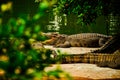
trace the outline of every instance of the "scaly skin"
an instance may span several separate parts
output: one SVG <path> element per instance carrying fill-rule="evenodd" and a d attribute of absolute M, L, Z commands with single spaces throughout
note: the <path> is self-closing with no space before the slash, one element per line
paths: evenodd
<path fill-rule="evenodd" d="M 65 47 L 63 48 L 70 47 L 100 47 L 105 44 L 105 42 L 109 40 L 112 36 L 102 35 L 104 34 L 92 33 L 82 33 L 78 34 L 71 35 L 60 37 L 60 41 L 64 41 L 61 43 L 62 42 L 58 43 L 60 42 L 56 43 L 55 47 Z"/>
<path fill-rule="evenodd" d="M 104 67 L 117 68 L 115 69 L 120 68 L 120 52 L 118 51 L 114 52 L 113 54 L 109 54 L 97 53 L 99 54 L 93 53 L 79 54 L 69 54 L 57 56 L 57 57 L 55 58 L 59 60 L 61 64 L 65 64 L 76 63 L 85 63 L 96 64 L 101 67 Z"/>

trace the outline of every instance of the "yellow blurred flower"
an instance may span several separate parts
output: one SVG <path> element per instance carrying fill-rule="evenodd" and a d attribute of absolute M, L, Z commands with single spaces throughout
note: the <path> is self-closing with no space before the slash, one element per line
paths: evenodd
<path fill-rule="evenodd" d="M 20 74 L 21 72 L 21 68 L 19 67 L 15 69 L 15 74 Z"/>
<path fill-rule="evenodd" d="M 34 69 L 33 68 L 29 68 L 26 73 L 26 74 L 30 74 L 34 73 Z"/>
<path fill-rule="evenodd" d="M 0 61 L 8 61 L 9 59 L 9 57 L 5 55 L 1 55 L 0 57 Z"/>
<path fill-rule="evenodd" d="M 9 3 L 3 4 L 1 6 L 1 11 L 3 12 L 8 11 L 12 9 L 12 2 L 7 2 Z"/>
<path fill-rule="evenodd" d="M 4 76 L 5 75 L 5 71 L 2 69 L 0 69 L 0 76 Z"/>

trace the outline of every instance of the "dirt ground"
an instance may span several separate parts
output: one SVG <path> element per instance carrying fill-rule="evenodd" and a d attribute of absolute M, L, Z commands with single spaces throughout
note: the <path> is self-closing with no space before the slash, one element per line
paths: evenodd
<path fill-rule="evenodd" d="M 81 63 L 78 63 L 74 64 L 60 64 L 60 68 L 71 75 L 71 76 L 75 78 L 75 77 L 79 77 L 78 78 L 74 80 L 89 80 L 93 79 L 97 80 L 95 79 L 108 80 L 112 80 L 110 79 L 116 80 L 120 80 L 120 69 L 116 70 L 118 69 L 104 68 L 106 67 L 102 68 L 104 67 L 99 67 L 94 64 Z M 89 52 L 89 51 L 97 49 L 98 48 L 90 48 L 78 47 L 62 48 L 55 48 L 51 46 L 45 46 L 45 48 L 49 48 L 58 51 L 56 50 L 60 50 L 62 52 L 72 54 L 77 54 Z M 48 67 L 44 70 L 47 71 L 52 70 L 57 69 L 55 68 L 59 65 L 53 65 L 52 67 Z"/>

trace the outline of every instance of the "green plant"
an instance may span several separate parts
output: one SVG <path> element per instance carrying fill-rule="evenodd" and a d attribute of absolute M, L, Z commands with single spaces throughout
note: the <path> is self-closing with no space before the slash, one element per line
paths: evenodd
<path fill-rule="evenodd" d="M 115 0 L 59 0 L 57 4 L 56 3 L 57 7 L 54 9 L 58 12 L 63 13 L 68 15 L 71 14 L 76 14 L 78 17 L 78 22 L 82 24 L 89 24 L 93 22 L 95 22 L 95 21 L 97 17 L 102 15 L 106 16 L 110 14 L 111 13 L 115 14 L 119 14 L 120 12 L 119 8 L 118 10 L 119 5 L 119 1 Z"/>
<path fill-rule="evenodd" d="M 14 80 L 31 80 L 35 78 L 39 78 L 36 80 L 41 80 L 41 78 L 47 74 L 44 70 L 45 67 L 49 66 L 52 62 L 52 61 L 56 62 L 51 58 L 52 50 L 43 48 L 42 48 L 38 50 L 31 48 L 31 45 L 30 40 L 33 39 L 37 41 L 40 41 L 45 39 L 45 38 L 42 34 L 41 30 L 40 29 L 40 25 L 37 24 L 36 21 L 41 18 L 40 17 L 44 15 L 44 12 L 52 6 L 55 2 L 55 0 L 51 1 L 51 4 L 49 4 L 49 2 L 45 0 L 42 1 L 41 3 L 40 1 L 38 13 L 36 13 L 33 17 L 29 19 L 28 16 L 20 16 L 16 19 L 14 18 L 10 18 L 6 24 L 0 24 L 0 79 L 5 80 L 11 79 Z M 63 72 L 62 70 L 59 72 L 57 73 L 61 73 Z M 55 76 L 56 78 L 56 75 L 52 75 Z"/>

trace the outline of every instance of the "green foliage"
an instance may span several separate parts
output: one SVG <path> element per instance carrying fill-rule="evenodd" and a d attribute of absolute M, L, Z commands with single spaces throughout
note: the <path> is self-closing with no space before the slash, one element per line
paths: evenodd
<path fill-rule="evenodd" d="M 118 7 L 117 9 L 118 3 L 120 1 L 114 0 L 116 1 L 112 0 L 59 0 L 57 4 L 57 6 L 55 10 L 58 12 L 67 14 L 68 15 L 72 13 L 77 14 L 78 16 L 78 22 L 82 24 L 89 24 L 93 22 L 95 22 L 95 21 L 98 16 L 105 15 L 105 16 L 111 13 L 114 13 L 119 14 L 119 12 Z M 115 5 L 117 6 L 112 6 Z"/>
<path fill-rule="evenodd" d="M 66 76 L 66 79 L 64 80 L 72 80 L 72 77 L 68 74 L 64 72 L 60 69 L 59 68 L 53 71 L 49 71 L 47 74 L 49 78 L 53 80 L 57 79 L 61 79 L 62 80 L 61 77 L 61 75 L 64 79 Z M 53 75 L 55 76 L 52 76 Z"/>
<path fill-rule="evenodd" d="M 48 49 L 42 48 L 38 50 L 36 50 L 32 48 L 31 47 L 30 39 L 35 39 L 33 40 L 41 41 L 45 39 L 45 37 L 40 33 L 42 33 L 41 30 L 40 25 L 37 24 L 36 21 L 41 18 L 40 17 L 44 15 L 44 13 L 50 6 L 46 0 L 42 0 L 44 1 L 39 4 L 39 8 L 38 13 L 36 13 L 33 17 L 29 18 L 29 16 L 26 16 L 22 15 L 17 18 L 13 18 L 11 17 L 8 21 L 8 23 L 4 24 L 0 24 L 0 79 L 2 80 L 6 80 L 10 79 L 15 80 L 19 79 L 20 80 L 31 80 L 35 78 L 35 77 L 40 78 L 37 80 L 40 80 L 44 74 L 44 68 L 48 66 L 53 62 L 56 62 L 51 58 L 52 50 Z M 63 71 L 59 72 L 60 73 Z"/>

